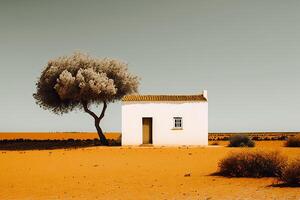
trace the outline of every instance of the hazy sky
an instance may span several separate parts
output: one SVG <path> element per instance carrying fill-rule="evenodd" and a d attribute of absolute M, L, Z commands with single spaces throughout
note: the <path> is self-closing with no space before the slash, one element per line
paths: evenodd
<path fill-rule="evenodd" d="M 42 109 L 37 106 L 32 96 L 35 90 L 35 82 L 49 59 L 62 55 L 67 55 L 76 50 L 81 50 L 95 56 L 116 58 L 128 62 L 130 71 L 141 77 L 140 93 L 153 94 L 184 94 L 199 93 L 204 89 L 208 89 L 209 101 L 209 131 L 300 131 L 300 0 L 293 0 L 185 0 L 147 1 L 139 0 L 75 1 L 60 0 L 44 1 L 40 0 L 32 1 L 2 0 L 0 6 L 0 131 L 95 131 L 91 117 L 80 111 L 58 116 Z M 109 104 L 103 126 L 106 131 L 121 131 L 121 103 Z"/>

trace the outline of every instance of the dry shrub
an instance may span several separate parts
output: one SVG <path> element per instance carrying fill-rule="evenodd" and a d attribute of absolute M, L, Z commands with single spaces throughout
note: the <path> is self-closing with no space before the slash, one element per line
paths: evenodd
<path fill-rule="evenodd" d="M 219 145 L 219 142 L 215 141 L 211 143 L 211 145 L 215 145 L 215 146 Z"/>
<path fill-rule="evenodd" d="M 238 135 L 234 135 L 229 138 L 229 145 L 227 146 L 232 147 L 253 147 L 255 146 L 255 142 L 253 140 L 252 141 L 248 135 L 244 135 L 240 134 Z"/>
<path fill-rule="evenodd" d="M 287 158 L 283 156 L 278 152 L 263 152 L 259 151 L 249 152 L 244 151 L 240 152 L 233 153 L 223 159 L 219 163 L 219 174 L 224 176 L 235 177 L 269 177 L 280 176 L 284 167 L 286 166 Z"/>
<path fill-rule="evenodd" d="M 284 168 L 282 173 L 280 177 L 279 178 L 281 181 L 287 184 L 300 184 L 300 158 L 298 158 L 290 163 Z"/>
<path fill-rule="evenodd" d="M 300 147 L 300 135 L 296 135 L 298 136 L 294 136 L 288 137 L 288 138 L 285 145 L 287 147 Z"/>

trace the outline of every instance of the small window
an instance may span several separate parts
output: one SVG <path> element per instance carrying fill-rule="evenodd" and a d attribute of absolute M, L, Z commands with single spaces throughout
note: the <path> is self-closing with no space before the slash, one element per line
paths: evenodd
<path fill-rule="evenodd" d="M 174 120 L 174 129 L 182 129 L 182 117 L 175 117 L 173 118 Z"/>

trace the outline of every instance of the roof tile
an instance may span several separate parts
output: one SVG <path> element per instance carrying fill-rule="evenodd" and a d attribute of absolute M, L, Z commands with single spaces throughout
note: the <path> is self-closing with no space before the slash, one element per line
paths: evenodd
<path fill-rule="evenodd" d="M 160 101 L 207 101 L 207 99 L 201 94 L 197 95 L 127 95 L 122 98 L 122 101 Z"/>

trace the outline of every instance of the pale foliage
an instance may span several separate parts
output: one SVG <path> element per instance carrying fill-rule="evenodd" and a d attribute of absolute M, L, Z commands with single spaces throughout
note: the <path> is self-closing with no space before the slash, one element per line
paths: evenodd
<path fill-rule="evenodd" d="M 82 101 L 88 104 L 93 103 L 99 104 L 105 101 L 107 103 L 119 100 L 125 95 L 138 92 L 139 78 L 133 75 L 128 72 L 127 64 L 116 60 L 107 58 L 103 59 L 94 58 L 86 54 L 76 52 L 70 56 L 60 57 L 49 61 L 37 83 L 37 92 L 33 95 L 39 105 L 44 108 L 49 109 L 56 113 L 64 113 L 72 110 L 77 107 L 82 109 Z"/>

